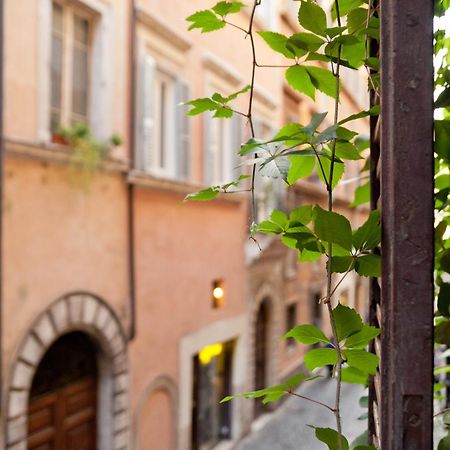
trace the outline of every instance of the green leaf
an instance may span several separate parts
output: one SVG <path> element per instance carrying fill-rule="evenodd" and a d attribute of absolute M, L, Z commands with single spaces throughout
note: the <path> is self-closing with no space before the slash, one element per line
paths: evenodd
<path fill-rule="evenodd" d="M 345 351 L 346 360 L 348 365 L 368 374 L 375 375 L 378 364 L 379 358 L 375 354 L 362 350 L 351 349 Z"/>
<path fill-rule="evenodd" d="M 289 159 L 291 163 L 287 178 L 287 182 L 291 185 L 300 179 L 310 176 L 314 169 L 315 165 L 315 156 L 293 156 Z"/>
<path fill-rule="evenodd" d="M 435 108 L 443 108 L 449 106 L 450 106 L 450 87 L 448 87 L 442 91 L 439 95 L 437 99 L 434 104 Z"/>
<path fill-rule="evenodd" d="M 357 250 L 371 250 L 378 246 L 381 240 L 381 231 L 380 214 L 379 209 L 371 212 L 366 222 L 353 233 L 352 240 L 353 247 Z"/>
<path fill-rule="evenodd" d="M 450 273 L 450 249 L 446 249 L 440 258 L 439 262 L 441 269 L 448 273 Z"/>
<path fill-rule="evenodd" d="M 375 116 L 379 115 L 380 111 L 380 105 L 376 105 L 371 108 L 371 109 L 359 112 L 360 113 L 353 114 L 345 118 L 338 122 L 340 126 L 348 122 L 362 118 L 369 116 Z"/>
<path fill-rule="evenodd" d="M 362 276 L 369 277 L 381 277 L 381 255 L 364 255 L 357 258 L 355 265 L 355 269 L 358 274 Z"/>
<path fill-rule="evenodd" d="M 287 225 L 288 221 L 288 219 L 287 215 L 283 212 L 275 209 L 276 210 L 273 210 L 270 216 L 270 221 L 278 225 L 282 228 L 283 228 Z"/>
<path fill-rule="evenodd" d="M 334 167 L 333 173 L 332 188 L 333 190 L 335 188 L 343 176 L 345 170 L 345 166 L 343 163 L 335 162 Z M 328 181 L 331 165 L 331 160 L 323 156 L 319 156 L 321 163 L 325 173 Z M 325 179 L 323 176 L 322 172 L 319 168 L 317 171 L 319 177 L 325 185 L 326 183 Z"/>
<path fill-rule="evenodd" d="M 230 2 L 226 1 L 221 1 L 211 8 L 217 14 L 223 17 L 229 14 L 241 12 L 239 11 L 246 6 L 244 3 L 234 1 Z"/>
<path fill-rule="evenodd" d="M 284 335 L 284 339 L 290 338 L 294 338 L 298 342 L 311 345 L 316 343 L 321 342 L 328 344 L 331 342 L 324 334 L 320 329 L 312 325 L 307 324 L 297 326 Z"/>
<path fill-rule="evenodd" d="M 345 342 L 345 347 L 353 349 L 365 349 L 372 340 L 380 334 L 380 330 L 378 328 L 364 324 L 362 329 L 348 337 Z"/>
<path fill-rule="evenodd" d="M 342 369 L 342 381 L 348 383 L 352 383 L 356 384 L 367 385 L 368 379 L 368 374 L 357 369 L 353 367 L 346 367 Z"/>
<path fill-rule="evenodd" d="M 316 438 L 327 445 L 329 450 L 340 450 L 339 443 L 339 436 L 338 432 L 330 428 L 318 428 L 314 427 L 315 431 Z M 347 440 L 342 434 L 341 436 L 342 450 L 349 450 L 349 445 Z"/>
<path fill-rule="evenodd" d="M 329 70 L 313 66 L 307 66 L 306 69 L 311 78 L 313 85 L 319 90 L 325 94 L 333 98 L 336 98 L 336 79 L 333 74 Z"/>
<path fill-rule="evenodd" d="M 444 344 L 445 345 L 450 346 L 450 320 L 446 319 L 436 325 L 435 328 L 435 342 L 440 344 Z"/>
<path fill-rule="evenodd" d="M 331 269 L 333 273 L 342 273 L 347 272 L 348 268 L 349 269 L 353 262 L 353 257 L 351 256 L 333 256 L 332 258 L 331 265 Z"/>
<path fill-rule="evenodd" d="M 195 13 L 188 17 L 186 20 L 193 23 L 189 26 L 189 30 L 197 28 L 201 29 L 202 33 L 215 31 L 225 27 L 225 22 L 218 18 L 218 17 L 213 11 L 209 10 L 203 10 Z"/>
<path fill-rule="evenodd" d="M 339 303 L 333 310 L 333 317 L 335 322 L 338 339 L 340 341 L 359 331 L 363 328 L 363 323 L 361 318 L 357 312 L 353 309 L 349 307 L 343 305 Z"/>
<path fill-rule="evenodd" d="M 314 138 L 312 142 L 313 145 L 315 145 L 330 141 L 336 138 L 337 136 L 337 128 L 334 124 L 321 132 L 316 136 Z M 330 153 L 329 159 L 331 160 L 331 155 Z"/>
<path fill-rule="evenodd" d="M 274 136 L 273 141 L 284 141 L 284 144 L 287 146 L 299 145 L 308 141 L 308 136 L 304 129 L 302 125 L 298 123 L 288 123 L 280 129 L 278 133 Z"/>
<path fill-rule="evenodd" d="M 351 240 L 352 238 L 351 226 L 347 218 L 334 212 L 325 211 L 317 205 L 314 209 L 314 229 L 316 234 L 322 241 L 336 243 L 343 247 L 344 249 L 351 250 L 352 246 Z"/>
<path fill-rule="evenodd" d="M 346 15 L 352 10 L 360 6 L 366 2 L 366 0 L 340 0 L 339 3 L 339 9 L 340 15 L 341 17 Z M 332 12 L 332 16 L 333 20 L 336 20 L 336 10 L 335 5 L 333 2 Z"/>
<path fill-rule="evenodd" d="M 266 234 L 279 234 L 284 230 L 278 224 L 268 221 L 264 221 L 257 225 L 256 230 L 258 232 Z"/>
<path fill-rule="evenodd" d="M 437 450 L 450 450 L 450 436 L 445 436 L 440 440 L 438 445 Z"/>
<path fill-rule="evenodd" d="M 361 67 L 364 63 L 366 53 L 365 46 L 365 40 L 361 38 L 361 40 L 353 45 L 347 45 L 342 47 L 342 57 L 349 62 L 350 65 L 357 69 L 357 68 Z"/>
<path fill-rule="evenodd" d="M 209 188 L 193 193 L 188 194 L 185 198 L 184 202 L 191 200 L 200 201 L 208 201 L 214 199 L 219 195 L 220 191 L 217 187 L 209 187 Z"/>
<path fill-rule="evenodd" d="M 355 196 L 353 202 L 348 207 L 353 208 L 362 204 L 366 203 L 370 201 L 370 183 L 368 182 L 358 187 L 355 191 Z"/>
<path fill-rule="evenodd" d="M 233 115 L 233 113 L 231 109 L 227 107 L 220 107 L 218 108 L 217 108 L 213 116 L 215 118 L 231 118 Z"/>
<path fill-rule="evenodd" d="M 347 19 L 347 25 L 349 33 L 353 34 L 361 32 L 365 28 L 368 14 L 368 10 L 363 8 L 356 8 L 349 12 Z"/>
<path fill-rule="evenodd" d="M 354 144 L 353 144 L 349 142 L 342 142 L 338 141 L 337 143 L 336 141 L 336 156 L 341 159 L 346 160 L 357 160 L 362 159 L 362 157 L 357 149 Z"/>
<path fill-rule="evenodd" d="M 438 297 L 438 301 L 437 305 L 439 311 L 443 316 L 448 317 L 450 316 L 450 309 L 449 311 L 450 303 L 450 284 L 448 283 L 444 283 L 440 285 L 440 287 Z"/>
<path fill-rule="evenodd" d="M 316 51 L 323 45 L 325 41 L 321 38 L 313 34 L 312 33 L 301 33 L 297 33 L 288 38 L 287 44 L 287 48 L 291 49 L 297 57 L 300 57 L 311 51 Z"/>
<path fill-rule="evenodd" d="M 291 211 L 289 218 L 290 221 L 294 222 L 294 221 L 302 223 L 303 225 L 307 225 L 311 222 L 312 218 L 313 207 L 309 205 L 306 205 L 299 207 Z"/>
<path fill-rule="evenodd" d="M 317 4 L 313 2 L 302 1 L 299 11 L 298 15 L 298 19 L 301 26 L 307 30 L 311 31 L 316 34 L 323 36 L 327 35 L 326 34 L 327 24 L 326 15 L 325 11 Z"/>
<path fill-rule="evenodd" d="M 271 48 L 275 51 L 282 54 L 286 57 L 292 59 L 296 57 L 295 53 L 288 49 L 286 46 L 288 39 L 285 35 L 279 33 L 268 31 L 262 31 L 258 33 L 264 40 L 269 46 Z"/>
<path fill-rule="evenodd" d="M 450 120 L 435 120 L 435 151 L 439 157 L 443 159 L 448 163 L 450 163 Z"/>
<path fill-rule="evenodd" d="M 280 178 L 286 181 L 290 166 L 289 158 L 281 156 L 275 156 L 267 159 L 262 163 L 259 169 L 259 173 L 263 176 L 265 176 L 277 179 Z"/>
<path fill-rule="evenodd" d="M 324 112 L 325 113 L 314 113 L 309 124 L 303 128 L 304 132 L 311 137 L 312 137 L 326 117 L 328 113 Z"/>
<path fill-rule="evenodd" d="M 285 76 L 288 83 L 291 87 L 299 92 L 303 93 L 308 96 L 315 101 L 315 86 L 308 72 L 305 67 L 299 65 L 295 65 L 287 69 Z"/>
<path fill-rule="evenodd" d="M 317 349 L 314 349 L 307 352 L 304 358 L 304 362 L 308 370 L 312 371 L 314 369 L 318 367 L 322 367 L 328 365 L 335 365 L 338 359 L 338 355 L 336 349 L 332 348 L 321 348 Z"/>
<path fill-rule="evenodd" d="M 318 252 L 311 251 L 306 249 L 302 249 L 304 250 L 301 250 L 299 260 L 302 262 L 312 262 L 318 260 L 322 255 L 322 253 Z"/>
<path fill-rule="evenodd" d="M 192 109 L 188 111 L 187 115 L 192 116 L 197 115 L 206 111 L 215 111 L 221 105 L 219 105 L 214 101 L 209 98 L 199 98 L 185 103 L 185 105 L 192 106 Z"/>

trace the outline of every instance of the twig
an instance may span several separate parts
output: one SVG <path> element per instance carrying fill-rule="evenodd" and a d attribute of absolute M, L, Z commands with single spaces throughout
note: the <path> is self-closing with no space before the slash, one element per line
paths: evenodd
<path fill-rule="evenodd" d="M 328 405 L 321 402 L 305 396 L 298 394 L 297 393 L 290 390 L 291 391 L 286 391 L 286 393 L 299 398 L 312 402 L 316 404 L 324 407 L 334 414 L 336 411 L 336 410 Z"/>
<path fill-rule="evenodd" d="M 324 178 L 325 183 L 328 191 L 330 190 L 330 185 L 326 176 L 322 162 L 316 149 L 314 145 L 311 145 L 312 148 L 316 156 L 322 174 Z"/>
<path fill-rule="evenodd" d="M 433 415 L 433 417 L 436 417 L 440 415 L 444 414 L 449 411 L 450 411 L 450 408 L 445 408 L 445 409 L 438 412 Z"/>
<path fill-rule="evenodd" d="M 245 33 L 246 34 L 248 34 L 248 31 L 245 29 L 237 25 L 232 23 L 225 20 L 223 22 Z"/>

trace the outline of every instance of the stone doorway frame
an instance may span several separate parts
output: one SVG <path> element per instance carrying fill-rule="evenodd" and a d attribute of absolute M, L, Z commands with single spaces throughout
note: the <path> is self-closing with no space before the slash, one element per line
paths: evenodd
<path fill-rule="evenodd" d="M 5 390 L 4 403 L 5 419 L 5 450 L 27 450 L 27 422 L 29 394 L 34 374 L 44 354 L 59 337 L 71 331 L 81 331 L 90 337 L 98 348 L 99 379 L 98 394 L 98 446 L 100 450 L 128 450 L 130 445 L 129 384 L 127 350 L 127 341 L 119 320 L 110 306 L 97 296 L 86 292 L 76 292 L 65 295 L 52 303 L 35 319 L 22 340 L 11 366 Z"/>

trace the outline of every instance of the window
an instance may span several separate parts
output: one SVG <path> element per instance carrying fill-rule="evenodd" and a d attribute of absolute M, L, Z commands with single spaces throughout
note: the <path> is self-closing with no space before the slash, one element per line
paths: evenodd
<path fill-rule="evenodd" d="M 297 305 L 298 304 L 294 303 L 289 305 L 286 308 L 286 332 L 290 331 L 290 330 L 296 326 L 297 320 Z M 296 341 L 293 339 L 287 339 L 286 344 L 288 349 L 293 348 L 296 346 Z"/>
<path fill-rule="evenodd" d="M 258 17 L 260 17 L 269 28 L 273 28 L 275 24 L 276 20 L 276 14 L 277 0 L 262 0 L 260 4 L 256 9 Z"/>
<path fill-rule="evenodd" d="M 194 378 L 193 383 L 193 400 L 191 446 L 192 450 L 211 450 L 219 441 L 231 438 L 231 402 L 220 404 L 220 400 L 227 395 L 231 395 L 232 365 L 233 354 L 235 342 L 231 341 L 224 343 L 216 343 L 203 348 L 193 359 Z"/>
<path fill-rule="evenodd" d="M 217 119 L 210 116 L 205 116 L 204 121 L 205 144 L 204 149 L 204 180 L 206 185 L 220 185 L 235 180 L 239 177 L 240 173 L 239 165 L 240 163 L 238 155 L 242 141 L 242 122 L 241 117 L 235 115 L 229 119 Z"/>
<path fill-rule="evenodd" d="M 68 126 L 78 122 L 88 123 L 89 117 L 89 88 L 90 56 L 93 28 L 93 18 L 84 11 L 70 4 L 53 2 L 52 7 L 51 61 L 50 80 L 51 84 L 50 95 L 50 131 L 54 135 L 61 125 Z"/>
<path fill-rule="evenodd" d="M 150 54 L 145 54 L 141 60 L 140 78 L 137 95 L 138 112 L 137 137 L 136 169 L 140 170 L 159 177 L 187 179 L 190 173 L 190 126 L 182 104 L 189 99 L 189 92 L 187 84 L 177 77 L 160 68 Z"/>

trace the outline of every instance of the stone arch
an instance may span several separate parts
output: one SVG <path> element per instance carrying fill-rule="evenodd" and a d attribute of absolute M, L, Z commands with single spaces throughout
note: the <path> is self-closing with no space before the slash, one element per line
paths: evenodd
<path fill-rule="evenodd" d="M 270 283 L 266 282 L 261 285 L 254 296 L 254 300 L 251 304 L 250 311 L 250 340 L 249 344 L 250 352 L 250 362 L 251 360 L 249 377 L 250 375 L 249 384 L 251 390 L 253 387 L 253 382 L 255 375 L 255 357 L 254 353 L 255 343 L 255 331 L 258 312 L 264 301 L 268 304 L 270 320 L 269 321 L 269 342 L 267 358 L 268 362 L 267 373 L 269 386 L 277 383 L 279 364 L 279 350 L 278 339 L 281 334 L 282 318 L 282 311 L 279 294 L 274 286 Z"/>
<path fill-rule="evenodd" d="M 129 450 L 129 408 L 127 342 L 119 320 L 110 306 L 97 296 L 86 292 L 75 292 L 66 295 L 53 302 L 36 318 L 22 340 L 14 359 L 10 373 L 5 394 L 5 417 L 6 423 L 5 450 L 26 450 L 28 402 L 31 384 L 38 365 L 45 353 L 58 338 L 72 331 L 80 331 L 86 333 L 98 347 L 99 369 L 99 450 Z"/>
<path fill-rule="evenodd" d="M 177 431 L 178 409 L 178 388 L 176 383 L 169 375 L 159 375 L 148 384 L 143 391 L 143 392 L 137 405 L 135 416 L 134 443 L 134 449 L 140 449 L 140 419 L 146 402 L 151 396 L 153 394 L 158 391 L 164 391 L 168 396 L 170 400 L 171 412 L 171 449 L 174 450 L 177 448 Z"/>

